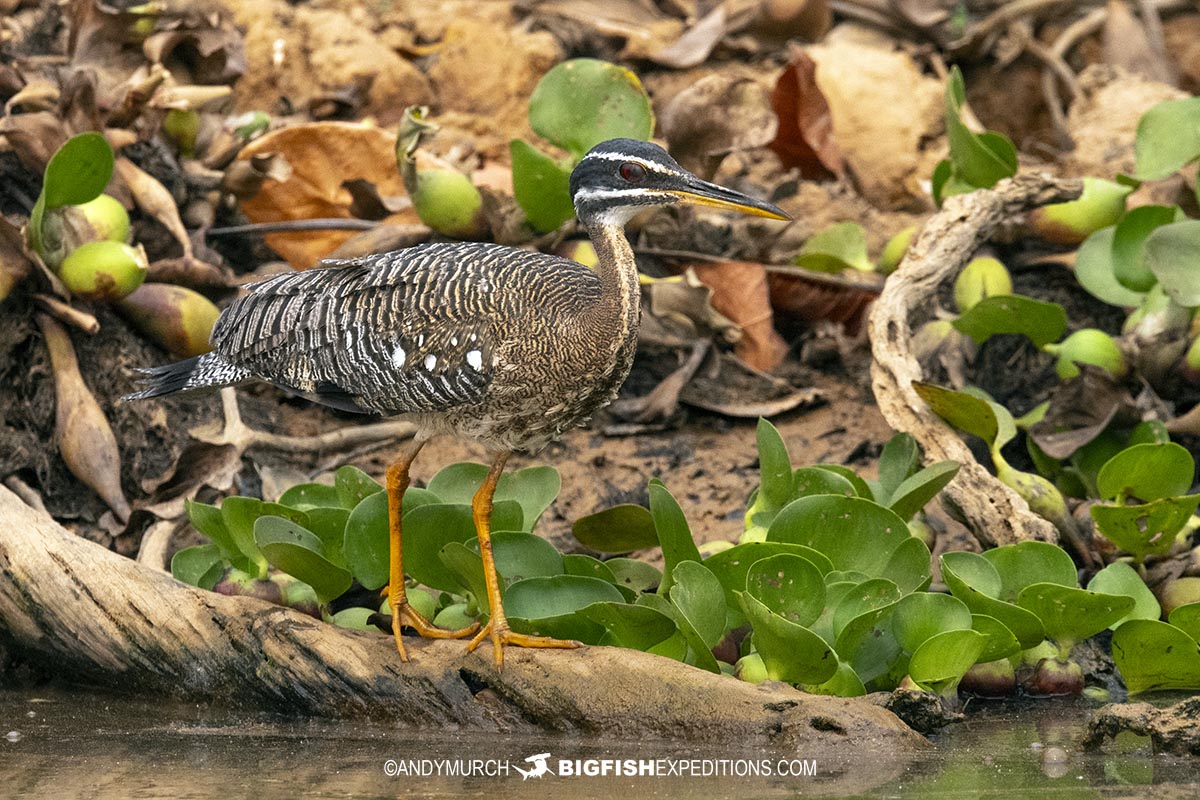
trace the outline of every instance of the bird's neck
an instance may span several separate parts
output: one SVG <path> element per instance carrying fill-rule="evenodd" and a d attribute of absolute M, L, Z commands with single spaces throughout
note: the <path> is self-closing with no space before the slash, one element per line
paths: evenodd
<path fill-rule="evenodd" d="M 597 255 L 596 271 L 601 281 L 601 294 L 598 302 L 592 311 L 601 327 L 611 328 L 615 324 L 616 344 L 638 325 L 640 310 L 640 286 L 635 257 L 625 233 L 623 221 L 607 220 L 589 221 L 586 226 Z"/>

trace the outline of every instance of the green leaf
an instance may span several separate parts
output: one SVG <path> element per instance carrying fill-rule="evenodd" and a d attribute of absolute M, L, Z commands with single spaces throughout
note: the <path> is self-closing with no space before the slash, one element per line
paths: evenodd
<path fill-rule="evenodd" d="M 1136 176 L 1142 180 L 1157 180 L 1167 177 L 1185 165 L 1200 157 L 1200 97 L 1163 101 L 1146 112 L 1139 121 L 1135 142 Z"/>
<path fill-rule="evenodd" d="M 843 496 L 854 497 L 858 496 L 855 486 L 844 477 L 826 469 L 818 467 L 808 467 L 798 469 L 793 472 L 794 498 L 822 494 L 834 494 Z"/>
<path fill-rule="evenodd" d="M 570 152 L 577 160 L 598 143 L 615 138 L 649 139 L 654 130 L 654 117 L 649 98 L 636 75 L 623 67 L 596 59 L 580 58 L 561 62 L 542 77 L 529 98 L 529 121 L 533 130 L 548 141 Z"/>
<path fill-rule="evenodd" d="M 966 433 L 980 437 L 990 448 L 998 436 L 998 423 L 995 412 L 988 401 L 957 391 L 932 384 L 921 382 L 913 382 L 912 386 L 916 392 L 930 407 L 935 414 L 952 426 Z"/>
<path fill-rule="evenodd" d="M 1103 594 L 1053 583 L 1035 583 L 1022 589 L 1017 599 L 1017 604 L 1037 615 L 1043 624 L 1047 636 L 1063 647 L 1069 647 L 1107 628 L 1127 615 L 1135 606 L 1134 598 L 1128 596 Z"/>
<path fill-rule="evenodd" d="M 389 552 L 390 546 L 387 492 L 376 492 L 367 496 L 353 508 L 346 522 L 342 546 L 342 553 L 348 567 L 356 579 L 367 589 L 377 589 L 388 583 L 390 568 Z M 431 505 L 432 494 L 424 490 L 409 488 L 404 494 L 402 502 L 402 535 L 406 554 L 409 541 L 405 527 L 409 516 L 416 508 Z M 404 567 L 410 566 L 406 559 Z"/>
<path fill-rule="evenodd" d="M 1111 305 L 1123 307 L 1137 307 L 1143 302 L 1145 294 L 1126 287 L 1116 277 L 1113 255 L 1113 244 L 1116 226 L 1108 226 L 1093 233 L 1080 245 L 1075 258 L 1075 276 L 1080 285 L 1088 292 L 1098 299 Z"/>
<path fill-rule="evenodd" d="M 1131 695 L 1151 690 L 1172 689 L 1200 689 L 1200 645 L 1185 632 L 1174 626 L 1160 621 L 1134 619 L 1121 624 L 1113 634 L 1112 645 L 1113 660 L 1120 672 Z"/>
<path fill-rule="evenodd" d="M 940 208 L 946 198 L 971 192 L 978 188 L 964 179 L 950 160 L 946 159 L 938 163 L 931 178 L 931 192 L 936 205 Z"/>
<path fill-rule="evenodd" d="M 973 629 L 945 631 L 928 639 L 914 652 L 908 666 L 909 674 L 917 684 L 939 694 L 944 694 L 957 686 L 962 677 L 978 659 L 985 647 L 985 637 Z"/>
<path fill-rule="evenodd" d="M 678 564 L 673 572 L 674 582 L 668 594 L 670 601 L 689 622 L 709 651 L 719 643 L 725 631 L 726 605 L 721 585 L 713 574 L 700 562 L 686 561 Z"/>
<path fill-rule="evenodd" d="M 881 489 L 880 496 L 873 498 L 882 505 L 891 505 L 892 499 L 898 487 L 914 474 L 920 464 L 920 449 L 914 437 L 907 433 L 897 433 L 885 444 L 880 454 L 878 466 L 878 482 Z"/>
<path fill-rule="evenodd" d="M 978 554 L 966 552 L 951 552 L 941 555 L 942 577 L 954 596 L 960 600 L 975 614 L 990 616 L 998 620 L 1010 630 L 1024 649 L 1033 647 L 1045 640 L 1045 633 L 1040 619 L 1032 613 L 1014 604 L 997 599 L 1002 589 L 1001 577 L 989 560 Z"/>
<path fill-rule="evenodd" d="M 841 659 L 849 662 L 864 683 L 869 683 L 889 671 L 896 659 L 902 655 L 901 648 L 892 631 L 891 618 L 897 604 L 898 592 L 893 585 L 889 594 L 874 590 L 872 599 L 874 605 L 862 606 L 861 587 L 856 587 L 843 599 L 834 613 L 834 630 L 838 631 L 833 648 Z M 843 622 L 838 621 L 850 613 L 855 606 L 863 611 Z"/>
<path fill-rule="evenodd" d="M 772 542 L 746 542 L 710 556 L 703 563 L 718 579 L 724 589 L 727 606 L 737 608 L 736 592 L 746 591 L 748 570 L 759 560 L 786 554 L 804 558 L 823 576 L 834 568 L 827 556 L 811 548 L 801 545 Z"/>
<path fill-rule="evenodd" d="M 854 587 L 842 597 L 833 613 L 833 630 L 840 642 L 843 633 L 849 624 L 860 616 L 892 607 L 899 601 L 902 595 L 898 587 L 893 583 L 885 579 L 875 578 L 864 582 Z M 849 658 L 852 654 L 838 650 L 844 658 Z"/>
<path fill-rule="evenodd" d="M 1176 535 L 1184 526 L 1200 504 L 1200 494 L 1159 499 L 1145 504 L 1125 506 L 1097 504 L 1090 507 L 1090 513 L 1100 531 L 1122 549 L 1140 559 L 1152 554 L 1163 554 L 1169 551 Z"/>
<path fill-rule="evenodd" d="M 960 69 L 955 65 L 950 74 L 945 97 L 945 118 L 950 150 L 950 158 L 953 163 L 955 174 L 973 187 L 988 188 L 1000 180 L 1015 175 L 1017 167 L 1017 157 L 1015 147 L 1006 137 L 990 132 L 980 135 L 972 133 L 961 120 L 961 109 L 965 101 L 965 87 Z"/>
<path fill-rule="evenodd" d="M 443 503 L 420 506 L 402 516 L 403 567 L 405 572 L 422 585 L 450 592 L 460 591 L 460 585 L 454 573 L 448 569 L 439 555 L 443 547 L 452 542 L 466 543 L 476 536 L 471 507 L 456 503 Z M 374 589 L 359 577 L 360 583 Z"/>
<path fill-rule="evenodd" d="M 662 483 L 656 480 L 651 480 L 648 489 L 651 512 L 664 558 L 663 578 L 659 588 L 659 594 L 667 594 L 672 584 L 672 571 L 679 564 L 686 561 L 703 561 L 695 544 L 682 510 L 675 499 Z"/>
<path fill-rule="evenodd" d="M 532 227 L 541 232 L 555 231 L 566 222 L 574 218 L 575 212 L 571 199 L 569 187 L 570 170 L 564 167 L 523 140 L 511 140 L 510 153 L 514 196 Z"/>
<path fill-rule="evenodd" d="M 636 604 L 656 610 L 673 620 L 686 644 L 688 652 L 682 661 L 714 673 L 720 673 L 720 668 L 716 659 L 702 636 L 678 607 L 661 594 L 643 594 L 638 597 Z"/>
<path fill-rule="evenodd" d="M 1172 299 L 1180 305 L 1189 308 L 1200 306 L 1200 280 L 1197 276 L 1197 254 L 1200 250 L 1200 220 L 1187 220 L 1164 225 L 1153 231 L 1145 240 L 1142 256 L 1144 265 L 1152 272 Z"/>
<path fill-rule="evenodd" d="M 351 586 L 352 578 L 350 572 L 336 565 L 326 557 L 321 540 L 313 533 L 288 519 L 274 516 L 261 516 L 254 522 L 254 540 L 271 565 L 311 586 L 320 601 L 326 603 L 344 593 Z"/>
<path fill-rule="evenodd" d="M 981 556 L 993 565 L 1001 581 L 1000 591 L 995 596 L 1007 602 L 1015 602 L 1019 593 L 1029 585 L 1045 582 L 1072 588 L 1078 587 L 1077 572 L 1073 560 L 1062 548 L 1046 542 L 1029 541 L 990 549 Z"/>
<path fill-rule="evenodd" d="M 756 436 L 760 467 L 760 477 L 759 496 L 766 504 L 766 509 L 777 511 L 793 499 L 794 484 L 792 467 L 786 445 L 775 426 L 764 418 L 760 418 L 757 425 Z"/>
<path fill-rule="evenodd" d="M 892 614 L 892 631 L 898 643 L 908 652 L 913 653 L 930 638 L 946 631 L 972 629 L 972 616 L 965 604 L 952 596 L 934 593 L 918 592 L 901 598 Z"/>
<path fill-rule="evenodd" d="M 1045 302 L 1018 295 L 995 295 L 982 299 L 952 323 L 955 328 L 981 344 L 993 335 L 1002 334 L 1024 334 L 1038 347 L 1060 339 L 1066 329 L 1067 318 L 1065 310 L 1057 303 Z"/>
<path fill-rule="evenodd" d="M 808 468 L 830 472 L 843 478 L 853 486 L 856 495 L 865 499 L 879 501 L 869 484 L 850 468 L 843 465 L 835 464 L 817 463 Z"/>
<path fill-rule="evenodd" d="M 832 678 L 838 669 L 838 659 L 827 643 L 811 631 L 774 613 L 749 593 L 742 592 L 737 595 L 742 610 L 752 627 L 755 647 L 762 658 L 770 679 L 793 683 L 820 684 Z"/>
<path fill-rule="evenodd" d="M 599 578 L 615 585 L 617 584 L 617 578 L 608 565 L 596 558 L 582 554 L 561 554 L 563 574 L 576 575 Z"/>
<path fill-rule="evenodd" d="M 210 591 L 219 580 L 224 570 L 224 560 L 220 549 L 215 543 L 184 548 L 175 553 L 171 560 L 170 568 L 173 576 L 182 582 Z"/>
<path fill-rule="evenodd" d="M 1138 292 L 1145 292 L 1155 284 L 1156 278 L 1150 267 L 1151 260 L 1143 257 L 1143 247 L 1150 235 L 1155 229 L 1173 222 L 1176 218 L 1177 207 L 1172 206 L 1143 206 L 1129 210 L 1117 224 L 1113 236 L 1112 256 L 1114 276 L 1121 285 Z"/>
<path fill-rule="evenodd" d="M 343 507 L 337 489 L 333 486 L 317 483 L 306 483 L 293 486 L 284 492 L 278 502 L 283 505 L 304 510 L 316 507 Z"/>
<path fill-rule="evenodd" d="M 621 504 L 578 519 L 573 525 L 572 532 L 577 541 L 590 549 L 603 553 L 623 553 L 658 546 L 659 542 L 650 511 L 642 506 L 631 504 Z"/>
<path fill-rule="evenodd" d="M 311 506 L 305 511 L 309 523 L 307 528 L 321 540 L 327 557 L 341 568 L 346 566 L 343 548 L 344 534 L 350 511 L 339 507 Z"/>
<path fill-rule="evenodd" d="M 956 475 L 960 467 L 960 463 L 953 461 L 941 461 L 921 470 L 904 481 L 893 491 L 888 506 L 902 519 L 909 520 L 942 490 Z"/>
<path fill-rule="evenodd" d="M 931 581 L 931 553 L 923 541 L 911 535 L 894 550 L 879 576 L 892 581 L 905 593 L 925 590 Z"/>
<path fill-rule="evenodd" d="M 1089 582 L 1087 587 L 1090 591 L 1113 595 L 1127 596 L 1134 600 L 1134 607 L 1123 617 L 1107 626 L 1114 630 L 1123 622 L 1130 619 L 1159 619 L 1161 615 L 1161 608 L 1156 598 L 1136 571 L 1127 563 L 1118 561 L 1108 565 L 1097 573 Z"/>
<path fill-rule="evenodd" d="M 357 467 L 347 465 L 339 468 L 335 474 L 335 488 L 342 508 L 353 509 L 365 498 L 383 490 L 383 486 Z"/>
<path fill-rule="evenodd" d="M 595 603 L 578 610 L 580 615 L 604 627 L 613 638 L 616 645 L 645 652 L 664 642 L 679 631 L 672 618 L 650 607 L 608 601 Z"/>
<path fill-rule="evenodd" d="M 864 271 L 873 271 L 873 265 L 868 257 L 865 231 L 860 225 L 850 222 L 832 224 L 814 234 L 806 241 L 793 261 L 796 265 L 819 272 L 836 273 L 848 268 Z"/>
<path fill-rule="evenodd" d="M 497 570 L 502 579 L 502 588 L 515 581 L 535 577 L 551 577 L 564 574 L 563 557 L 553 545 L 535 534 L 517 531 L 498 531 L 491 534 L 493 556 Z M 465 545 L 474 552 L 479 553 L 478 538 L 472 537 L 465 541 Z"/>
<path fill-rule="evenodd" d="M 552 577 L 537 577 L 515 582 L 509 586 L 504 598 L 504 607 L 513 630 L 529 634 L 579 640 L 591 644 L 598 643 L 605 631 L 604 627 L 575 612 L 597 602 L 622 603 L 624 599 L 615 586 L 600 579 L 576 576 L 561 575 Z"/>
<path fill-rule="evenodd" d="M 61 146 L 50 160 L 45 170 L 42 193 L 46 210 L 68 205 L 78 205 L 89 202 L 101 194 L 111 179 L 114 163 L 114 154 L 103 135 L 96 132 L 88 132 L 74 136 Z"/>
<path fill-rule="evenodd" d="M 986 663 L 1014 655 L 1022 650 L 1020 644 L 1009 628 L 999 620 L 994 617 L 983 614 L 972 614 L 972 628 L 982 634 L 985 638 L 984 650 L 976 660 L 980 663 Z"/>
<path fill-rule="evenodd" d="M 866 689 L 862 681 L 849 663 L 839 661 L 838 668 L 833 677 L 821 684 L 803 684 L 800 688 L 806 693 L 840 697 L 860 697 L 866 694 Z"/>
<path fill-rule="evenodd" d="M 224 558 L 243 571 L 250 572 L 252 568 L 249 561 L 241 551 L 225 524 L 221 509 L 216 506 L 202 503 L 187 499 L 184 504 L 192 526 L 212 541 L 219 549 Z"/>
<path fill-rule="evenodd" d="M 792 554 L 780 554 L 756 560 L 749 568 L 744 584 L 745 591 L 769 608 L 773 612 L 796 624 L 809 627 L 818 619 L 825 605 L 825 586 L 822 574 L 812 562 L 801 556 Z"/>
<path fill-rule="evenodd" d="M 480 553 L 461 542 L 449 542 L 439 552 L 439 558 L 448 571 L 454 575 L 459 585 L 473 596 L 482 615 L 490 615 L 490 600 L 488 596 Z"/>
<path fill-rule="evenodd" d="M 1177 444 L 1168 442 L 1163 444 L 1137 444 L 1124 449 L 1107 461 L 1100 471 L 1097 480 L 1097 487 L 1102 498 L 1135 497 L 1144 501 L 1149 501 L 1186 494 L 1193 483 L 1195 472 L 1194 459 L 1187 449 Z"/>
<path fill-rule="evenodd" d="M 1200 643 L 1200 602 L 1180 606 L 1171 611 L 1168 619 L 1170 624 L 1184 631 L 1196 642 Z"/>
<path fill-rule="evenodd" d="M 873 577 L 882 575 L 893 554 L 904 542 L 912 540 L 905 522 L 893 512 L 871 501 L 860 498 L 829 495 L 817 495 L 798 499 L 787 505 L 777 516 L 768 531 L 767 541 L 806 545 L 826 555 L 835 569 L 860 571 Z"/>
<path fill-rule="evenodd" d="M 259 578 L 265 578 L 268 561 L 255 542 L 254 527 L 256 520 L 264 516 L 272 515 L 285 518 L 301 526 L 309 525 L 307 516 L 304 512 L 278 504 L 264 502 L 255 498 L 235 496 L 226 498 L 221 504 L 221 512 L 224 524 L 240 552 L 253 564 L 252 574 Z"/>
<path fill-rule="evenodd" d="M 542 514 L 556 498 L 561 486 L 561 480 L 555 468 L 545 466 L 535 466 L 500 475 L 493 499 L 494 506 L 492 530 L 514 530 L 531 531 Z M 464 504 L 469 506 L 490 469 L 486 465 L 469 462 L 459 462 L 443 468 L 428 484 L 428 490 L 438 497 L 442 503 Z M 502 504 L 514 502 L 520 506 L 520 514 L 514 514 L 511 509 L 501 510 Z M 512 518 L 519 520 L 513 528 Z"/>
<path fill-rule="evenodd" d="M 375 613 L 373 609 L 361 607 L 349 607 L 332 615 L 328 621 L 337 626 L 357 630 L 378 631 L 377 627 L 369 622 L 370 617 Z"/>
<path fill-rule="evenodd" d="M 626 558 L 613 558 L 603 563 L 612 571 L 618 586 L 629 589 L 639 594 L 652 591 L 662 583 L 662 572 L 652 565 L 636 559 Z"/>

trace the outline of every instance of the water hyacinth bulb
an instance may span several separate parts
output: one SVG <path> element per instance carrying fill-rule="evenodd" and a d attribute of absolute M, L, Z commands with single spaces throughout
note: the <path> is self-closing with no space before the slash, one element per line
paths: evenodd
<path fill-rule="evenodd" d="M 1084 177 L 1083 182 L 1083 193 L 1078 200 L 1050 205 L 1037 209 L 1030 215 L 1030 225 L 1034 233 L 1049 242 L 1066 245 L 1078 245 L 1094 232 L 1117 222 L 1126 209 L 1126 197 L 1133 191 L 1133 187 L 1097 178 Z"/>
<path fill-rule="evenodd" d="M 187 288 L 164 283 L 146 283 L 118 302 L 118 309 L 144 334 L 175 355 L 185 357 L 200 355 L 211 350 L 209 339 L 214 324 L 220 312 L 214 304 L 201 294 Z"/>
<path fill-rule="evenodd" d="M 65 258 L 83 245 L 98 241 L 126 242 L 129 234 L 130 224 L 128 214 L 120 202 L 107 195 L 102 194 L 90 201 L 82 204 L 57 207 L 46 211 L 43 218 L 40 235 L 34 239 L 34 246 L 42 260 L 53 269 L 58 269 Z"/>
<path fill-rule="evenodd" d="M 956 306 L 960 313 L 964 313 L 987 297 L 1012 294 L 1013 288 L 1011 277 L 1007 269 L 999 260 L 989 257 L 981 257 L 972 260 L 957 277 L 954 286 L 954 297 Z"/>
<path fill-rule="evenodd" d="M 1042 349 L 1057 358 L 1056 371 L 1060 378 L 1066 380 L 1077 376 L 1081 373 L 1076 363 L 1085 363 L 1103 368 L 1119 380 L 1128 374 L 1128 365 L 1119 346 L 1111 336 L 1097 329 L 1086 328 L 1075 332 L 1060 343 L 1047 345 Z"/>
<path fill-rule="evenodd" d="M 412 196 L 413 205 L 422 222 L 438 233 L 455 238 L 468 239 L 479 238 L 485 231 L 485 221 L 482 210 L 482 195 L 465 174 L 451 170 L 420 170 L 416 176 L 416 190 Z"/>
<path fill-rule="evenodd" d="M 881 252 L 876 266 L 877 272 L 887 275 L 894 271 L 903 259 L 917 230 L 917 226 L 913 225 L 903 229 L 891 237 Z"/>
<path fill-rule="evenodd" d="M 93 301 L 110 301 L 122 299 L 135 291 L 145 280 L 148 264 L 145 252 L 141 246 L 133 247 L 122 242 L 105 240 L 89 242 L 74 249 L 62 262 L 59 268 L 59 275 L 66 287 L 76 296 Z"/>
<path fill-rule="evenodd" d="M 130 230 L 130 221 L 127 211 L 119 201 L 107 194 L 101 194 L 91 201 L 73 207 L 87 219 L 95 233 L 95 238 L 117 242 L 127 242 Z"/>

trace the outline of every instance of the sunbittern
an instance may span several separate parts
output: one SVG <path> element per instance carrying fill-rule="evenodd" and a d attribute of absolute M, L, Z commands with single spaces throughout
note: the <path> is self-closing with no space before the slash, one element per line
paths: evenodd
<path fill-rule="evenodd" d="M 274 277 L 255 284 L 220 315 L 211 335 L 212 353 L 145 371 L 147 388 L 131 397 L 151 397 L 180 391 L 228 386 L 259 378 L 315 401 L 343 410 L 411 418 L 419 428 L 413 444 L 387 471 L 391 555 L 389 596 L 396 647 L 407 661 L 400 630 L 406 625 L 424 636 L 461 639 L 476 628 L 451 631 L 435 628 L 406 599 L 401 547 L 401 505 L 413 460 L 429 437 L 450 433 L 482 442 L 495 457 L 472 503 L 491 613 L 488 623 L 471 639 L 468 652 L 490 636 L 497 665 L 502 663 L 504 643 L 536 647 L 574 647 L 577 643 L 513 632 L 505 618 L 490 538 L 492 499 L 500 475 L 512 451 L 536 452 L 613 400 L 633 364 L 640 302 L 638 271 L 623 225 L 646 207 L 691 203 L 788 220 L 780 208 L 695 177 L 653 143 L 618 138 L 596 145 L 576 166 L 569 181 L 573 204 L 595 247 L 598 259 L 596 270 L 557 256 L 485 243 L 438 243 L 329 263 L 328 267 Z"/>

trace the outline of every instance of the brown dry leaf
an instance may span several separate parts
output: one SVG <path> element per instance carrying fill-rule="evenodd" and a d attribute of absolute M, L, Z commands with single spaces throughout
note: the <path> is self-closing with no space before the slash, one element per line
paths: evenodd
<path fill-rule="evenodd" d="M 883 277 L 868 273 L 853 276 L 856 280 L 849 280 L 839 275 L 826 275 L 797 267 L 793 269 L 772 268 L 768 276 L 771 304 L 781 321 L 798 321 L 808 326 L 823 321 L 841 323 L 851 335 L 858 332 L 870 304 L 878 295 L 882 287 Z"/>
<path fill-rule="evenodd" d="M 343 181 L 343 186 L 351 195 L 350 213 L 353 217 L 369 220 L 381 220 L 410 206 L 412 201 L 406 196 L 382 196 L 374 184 L 363 178 Z"/>
<path fill-rule="evenodd" d="M 13 288 L 24 280 L 32 271 L 34 266 L 27 256 L 24 238 L 17 227 L 0 215 L 0 304 L 9 295 Z"/>
<path fill-rule="evenodd" d="M 252 223 L 321 218 L 351 218 L 352 194 L 343 187 L 345 181 L 360 179 L 371 182 L 382 196 L 399 196 L 405 194 L 395 159 L 395 134 L 371 127 L 338 122 L 323 122 L 293 126 L 268 133 L 246 146 L 238 156 L 239 161 L 266 154 L 279 154 L 292 167 L 292 174 L 286 181 L 266 180 L 258 194 L 241 202 L 241 210 Z M 265 237 L 268 244 L 297 269 L 308 269 L 352 236 L 350 231 L 304 231 L 269 234 Z M 419 218 L 411 207 L 387 219 L 396 224 L 418 224 Z"/>
<path fill-rule="evenodd" d="M 228 266 L 220 266 L 206 262 L 194 257 L 186 257 L 162 259 L 149 264 L 145 281 L 156 283 L 170 283 L 196 289 L 232 288 L 238 285 L 237 278 Z"/>
<path fill-rule="evenodd" d="M 767 92 L 761 85 L 751 79 L 720 73 L 702 79 L 674 97 L 660 116 L 660 125 L 672 153 L 682 165 L 705 178 L 711 178 L 719 159 L 730 152 L 764 146 L 770 143 L 776 136 L 778 121 Z"/>
<path fill-rule="evenodd" d="M 115 162 L 115 172 L 129 189 L 138 208 L 161 223 L 180 244 L 185 258 L 191 258 L 193 251 L 192 245 L 187 231 L 180 217 L 178 208 L 170 192 L 154 177 L 142 170 L 127 158 L 119 156 Z"/>
<path fill-rule="evenodd" d="M 711 301 L 714 290 L 701 281 L 694 270 L 687 270 L 681 277 L 661 279 L 643 279 L 642 288 L 643 305 L 645 310 L 639 331 L 639 340 L 668 347 L 689 347 L 697 339 L 719 337 L 728 342 L 736 342 L 741 335 L 738 325 L 715 309 Z"/>
<path fill-rule="evenodd" d="M 56 403 L 56 440 L 61 456 L 72 473 L 100 496 L 122 522 L 128 521 L 131 510 L 120 485 L 121 462 L 116 438 L 102 410 L 81 376 L 73 345 L 66 330 L 49 316 L 38 313 L 36 319 L 45 339 L 54 372 Z"/>
<path fill-rule="evenodd" d="M 739 261 L 729 261 L 721 263 L 694 264 L 691 268 L 695 270 L 700 280 L 713 289 L 712 304 L 717 311 L 735 322 L 741 329 L 742 335 L 735 345 L 735 354 L 749 365 L 764 372 L 772 370 L 780 364 L 789 348 L 774 328 L 774 317 L 769 295 L 766 270 L 761 264 Z"/>
<path fill-rule="evenodd" d="M 0 138 L 4 139 L 23 165 L 40 176 L 54 153 L 69 137 L 56 113 L 48 112 L 33 112 L 3 117 L 0 121 Z"/>
<path fill-rule="evenodd" d="M 1135 423 L 1139 418 L 1135 402 L 1126 389 L 1122 386 L 1104 369 L 1080 363 L 1081 375 L 1060 384 L 1051 395 L 1049 407 L 1043 419 L 1030 428 L 1029 435 L 1043 452 L 1054 459 L 1066 459 L 1101 434 L 1115 418 L 1129 424 Z"/>
<path fill-rule="evenodd" d="M 771 97 L 771 102 L 779 121 L 777 134 L 770 146 L 787 167 L 799 167 L 803 176 L 807 178 L 836 177 L 840 179 L 844 174 L 844 159 L 834 137 L 832 118 L 828 102 L 815 81 L 816 64 L 806 53 L 800 52 L 793 58 L 779 78 Z"/>
<path fill-rule="evenodd" d="M 723 3 L 711 11 L 669 44 L 647 55 L 650 60 L 662 65 L 679 69 L 686 69 L 700 65 L 706 60 L 728 31 L 728 17 L 725 4 Z"/>
<path fill-rule="evenodd" d="M 744 32 L 753 35 L 756 39 L 777 42 L 795 38 L 810 42 L 818 41 L 828 32 L 832 24 L 832 15 L 828 0 L 758 0 L 744 28 Z M 731 32 L 743 30 L 736 16 L 730 26 Z"/>
<path fill-rule="evenodd" d="M 1173 85 L 1176 81 L 1172 66 L 1163 53 L 1156 48 L 1144 24 L 1135 17 L 1128 4 L 1122 0 L 1111 0 L 1107 5 L 1107 15 L 1103 31 L 1104 62 L 1109 65 L 1119 67 L 1131 73 L 1139 74 L 1151 80 Z"/>
<path fill-rule="evenodd" d="M 216 14 L 176 23 L 188 28 L 156 33 L 147 38 L 143 44 L 143 52 L 150 61 L 163 64 L 180 83 L 219 84 L 232 84 L 246 72 L 247 64 L 241 36 L 231 24 L 221 21 Z"/>

